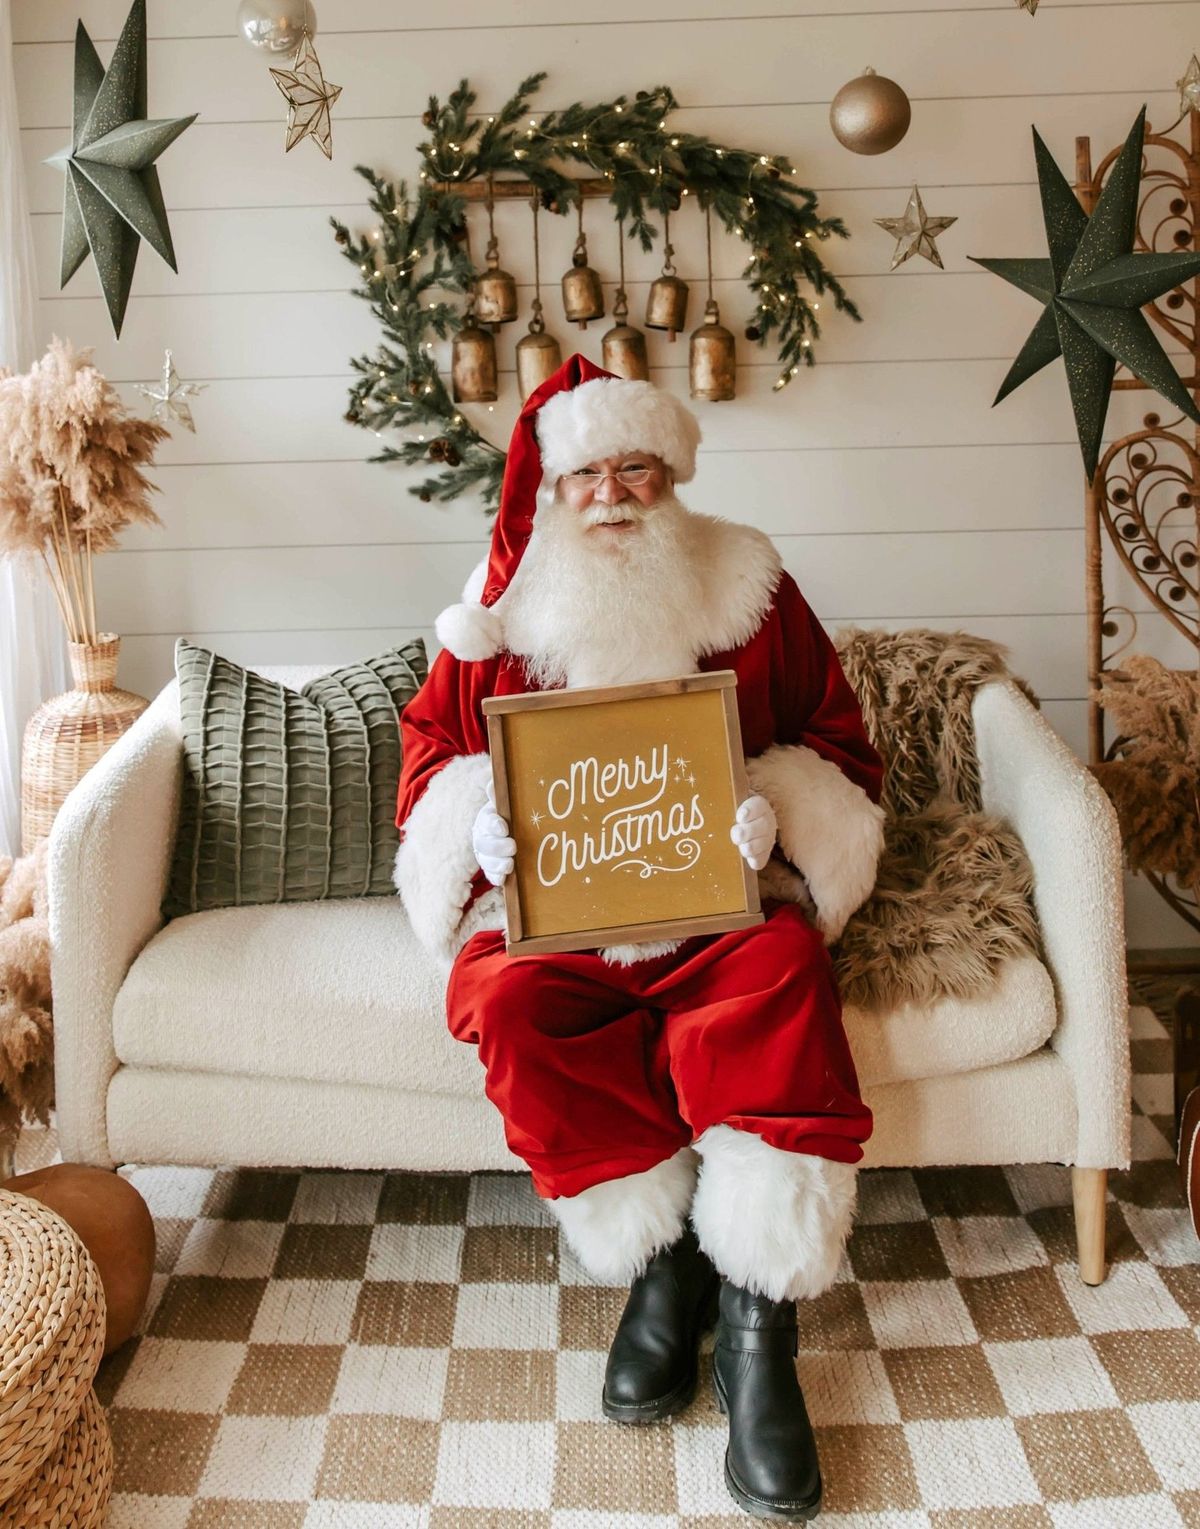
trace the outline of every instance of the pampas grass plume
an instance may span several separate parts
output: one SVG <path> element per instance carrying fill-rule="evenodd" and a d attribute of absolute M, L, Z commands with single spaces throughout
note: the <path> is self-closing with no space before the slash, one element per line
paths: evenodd
<path fill-rule="evenodd" d="M 115 547 L 121 531 L 132 522 L 163 524 L 148 500 L 157 489 L 142 471 L 169 430 L 129 414 L 112 384 L 90 363 L 91 352 L 54 337 L 42 358 L 22 375 L 0 367 L 0 551 L 25 561 L 41 558 L 51 582 L 69 635 L 73 641 L 97 641 L 92 557 Z"/>

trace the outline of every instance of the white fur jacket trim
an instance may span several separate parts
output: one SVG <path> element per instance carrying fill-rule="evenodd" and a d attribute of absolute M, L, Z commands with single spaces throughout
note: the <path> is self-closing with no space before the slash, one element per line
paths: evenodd
<path fill-rule="evenodd" d="M 750 639 L 760 627 L 770 608 L 782 571 L 782 560 L 770 536 L 755 527 L 699 512 L 688 511 L 696 558 L 702 572 L 704 595 L 696 617 L 695 657 L 735 649 Z M 461 661 L 478 662 L 494 656 L 504 647 L 504 595 L 488 608 L 480 604 L 488 565 L 487 555 L 478 562 L 464 585 L 461 602 L 448 607 L 436 617 L 435 630 L 439 642 Z"/>
<path fill-rule="evenodd" d="M 787 858 L 805 878 L 816 910 L 816 922 L 829 945 L 838 939 L 852 913 L 866 900 L 874 887 L 884 840 L 884 810 L 834 764 L 805 745 L 774 745 L 745 763 L 751 789 L 765 797 L 777 815 L 779 844 Z"/>
<path fill-rule="evenodd" d="M 463 915 L 478 866 L 472 847 L 472 829 L 476 815 L 487 800 L 487 785 L 491 778 L 491 757 L 485 752 L 452 758 L 431 779 L 406 820 L 403 837 L 396 854 L 393 878 L 416 936 L 446 972 L 467 940 L 480 929 L 505 927 L 503 894 L 499 888 L 491 888 Z"/>

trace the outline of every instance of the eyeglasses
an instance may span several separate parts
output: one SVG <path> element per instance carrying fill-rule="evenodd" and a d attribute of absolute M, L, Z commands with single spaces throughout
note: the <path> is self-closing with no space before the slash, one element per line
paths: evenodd
<path fill-rule="evenodd" d="M 596 488 L 605 478 L 612 476 L 623 486 L 632 488 L 646 484 L 653 470 L 649 467 L 636 467 L 621 470 L 615 473 L 604 473 L 594 470 L 582 470 L 563 474 L 564 479 L 573 486 Z"/>

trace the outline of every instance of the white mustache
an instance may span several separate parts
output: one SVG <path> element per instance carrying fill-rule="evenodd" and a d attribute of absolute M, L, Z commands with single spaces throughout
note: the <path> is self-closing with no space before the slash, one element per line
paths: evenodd
<path fill-rule="evenodd" d="M 647 512 L 644 506 L 638 504 L 635 508 L 625 503 L 612 506 L 594 505 L 582 512 L 587 526 L 621 523 L 628 520 L 639 521 L 644 520 Z"/>

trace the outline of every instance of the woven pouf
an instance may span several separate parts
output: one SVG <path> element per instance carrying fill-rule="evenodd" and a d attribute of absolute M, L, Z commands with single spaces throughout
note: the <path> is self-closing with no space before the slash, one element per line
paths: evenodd
<path fill-rule="evenodd" d="M 91 1388 L 104 1346 L 105 1308 L 103 1288 L 96 1265 L 81 1240 L 65 1220 L 36 1199 L 0 1188 L 0 1523 L 11 1524 L 9 1499 L 22 1500 L 30 1490 L 54 1490 L 57 1502 L 71 1500 L 66 1470 L 84 1471 L 79 1490 L 106 1500 L 111 1483 L 111 1445 L 93 1437 L 102 1431 L 107 1442 L 107 1422 Z M 103 1519 L 73 1518 L 69 1508 L 63 1517 L 42 1518 L 41 1523 L 100 1523 Z"/>
<path fill-rule="evenodd" d="M 114 1461 L 108 1420 L 93 1388 L 88 1388 L 78 1417 L 68 1428 L 59 1446 L 12 1499 L 0 1504 L 0 1521 L 6 1529 L 98 1529 L 107 1523 Z"/>

